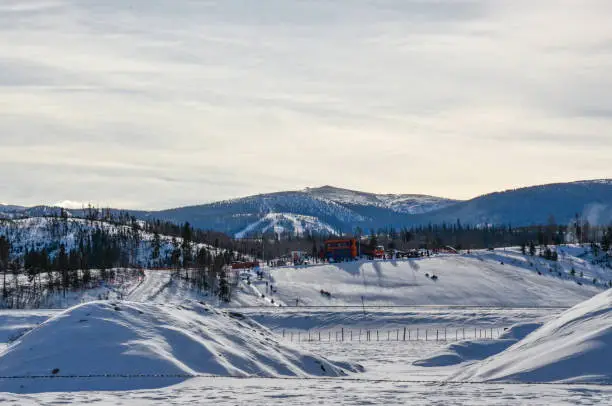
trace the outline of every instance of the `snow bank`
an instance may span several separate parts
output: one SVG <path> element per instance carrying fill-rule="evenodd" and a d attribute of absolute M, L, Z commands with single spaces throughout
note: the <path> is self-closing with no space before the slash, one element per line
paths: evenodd
<path fill-rule="evenodd" d="M 609 290 L 565 312 L 502 353 L 473 366 L 464 372 L 457 375 L 454 379 L 480 381 L 545 382 L 566 381 L 588 383 L 612 383 L 612 290 Z"/>
<path fill-rule="evenodd" d="M 468 340 L 450 344 L 447 348 L 427 358 L 413 362 L 413 366 L 434 367 L 456 365 L 468 361 L 482 360 L 499 353 L 505 350 L 522 339 L 542 325 L 542 323 L 521 323 L 513 326 L 506 331 L 497 340 Z"/>
<path fill-rule="evenodd" d="M 24 385 L 23 380 L 0 379 L 0 391 L 49 391 L 69 389 L 86 390 L 135 389 L 146 387 L 157 387 L 179 382 L 181 377 L 154 379 L 152 375 L 185 375 L 208 374 L 223 376 L 249 377 L 253 376 L 278 377 L 343 376 L 346 370 L 357 371 L 357 367 L 346 364 L 335 364 L 325 359 L 278 342 L 270 331 L 238 313 L 225 312 L 194 302 L 173 305 L 127 302 L 92 302 L 65 310 L 23 336 L 0 354 L 0 376 L 54 376 L 58 378 L 25 380 L 26 389 L 16 385 Z M 149 379 L 133 379 L 91 378 L 81 382 L 79 387 L 72 379 L 61 379 L 61 376 L 76 376 L 109 375 L 147 375 Z"/>
<path fill-rule="evenodd" d="M 254 282 L 260 293 L 273 298 L 275 302 L 290 306 L 352 306 L 432 305 L 454 305 L 532 307 L 572 306 L 601 292 L 600 288 L 585 284 L 579 286 L 575 281 L 545 274 L 541 275 L 521 263 L 511 264 L 484 255 L 451 255 L 411 260 L 371 261 L 352 262 L 301 267 L 287 267 L 270 270 L 271 282 L 275 291 L 271 291 L 263 282 Z M 321 290 L 332 293 L 330 297 L 321 294 Z M 438 280 L 432 280 L 431 275 L 436 275 Z"/>

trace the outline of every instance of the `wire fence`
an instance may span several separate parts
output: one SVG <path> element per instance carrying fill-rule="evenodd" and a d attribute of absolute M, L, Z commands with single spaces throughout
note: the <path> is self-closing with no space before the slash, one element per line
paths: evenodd
<path fill-rule="evenodd" d="M 402 327 L 404 328 L 384 329 L 348 329 L 344 328 L 324 330 L 309 330 L 305 331 L 285 330 L 277 331 L 283 339 L 293 342 L 387 342 L 433 341 L 442 342 L 470 340 L 491 340 L 498 339 L 506 329 L 502 327 L 484 327 L 468 328 L 464 327 L 456 328 L 414 328 Z"/>

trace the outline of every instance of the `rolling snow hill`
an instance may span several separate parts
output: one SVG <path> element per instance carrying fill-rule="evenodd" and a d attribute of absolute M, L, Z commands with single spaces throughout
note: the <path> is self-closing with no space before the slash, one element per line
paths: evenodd
<path fill-rule="evenodd" d="M 195 375 L 250 377 L 335 377 L 358 371 L 359 367 L 346 363 L 334 363 L 324 358 L 279 342 L 271 332 L 257 323 L 235 312 L 224 312 L 193 301 L 173 305 L 127 302 L 106 302 L 88 303 L 71 308 L 51 318 L 27 333 L 0 352 L 0 376 L 44 376 L 49 377 L 92 376 L 83 382 L 67 379 L 30 380 L 26 382 L 0 378 L 0 391 L 35 392 L 65 390 L 126 390 L 168 386 Z M 113 376 L 130 377 L 133 379 L 108 379 Z"/>
<path fill-rule="evenodd" d="M 518 382 L 555 382 L 612 383 L 612 290 L 608 290 L 591 299 L 579 304 L 550 321 L 505 351 L 472 366 L 460 373 L 456 378 L 460 380 Z"/>
<path fill-rule="evenodd" d="M 462 255 L 443 255 L 413 260 L 383 261 L 365 261 L 271 269 L 269 283 L 275 291 L 270 290 L 265 281 L 254 281 L 241 295 L 265 296 L 261 303 L 274 299 L 274 303 L 286 306 L 408 306 L 417 305 L 496 306 L 507 307 L 570 307 L 597 294 L 606 287 L 611 276 L 609 271 L 565 253 L 557 264 L 540 258 L 524 256 L 515 250 L 480 251 Z M 570 274 L 572 267 L 578 273 L 582 278 Z M 592 278 L 599 278 L 598 286 L 593 286 Z M 331 296 L 323 295 L 321 291 L 329 292 Z M 433 281 L 432 275 L 436 275 L 438 279 Z"/>

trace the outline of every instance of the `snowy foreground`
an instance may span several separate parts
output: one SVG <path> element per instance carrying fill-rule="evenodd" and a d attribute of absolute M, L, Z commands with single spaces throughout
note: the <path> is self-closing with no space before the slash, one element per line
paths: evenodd
<path fill-rule="evenodd" d="M 0 404 L 22 405 L 64 403 L 110 405 L 157 404 L 162 405 L 211 404 L 223 405 L 316 404 L 354 404 L 479 405 L 538 404 L 543 405 L 612 404 L 611 358 L 612 292 L 587 283 L 589 278 L 604 279 L 607 271 L 573 255 L 565 255 L 557 265 L 511 252 L 480 252 L 467 256 L 443 256 L 413 261 L 382 261 L 271 270 L 268 281 L 241 282 L 233 309 L 222 310 L 198 303 L 198 295 L 165 272 L 147 271 L 145 280 L 126 294 L 127 301 L 97 301 L 64 311 L 0 311 Z M 454 332 L 448 341 L 403 340 L 397 335 L 381 335 L 380 340 L 290 340 L 289 330 L 305 337 L 313 330 L 392 329 L 397 332 L 404 327 Z M 453 340 L 458 331 L 484 328 L 503 332 L 498 339 Z M 294 295 L 299 295 L 302 306 L 290 307 Z M 331 298 L 321 296 L 321 288 L 331 292 Z M 572 267 L 584 278 L 567 274 Z M 425 275 L 438 274 L 437 282 Z M 369 302 L 362 308 L 361 295 Z M 546 268 L 555 266 L 554 274 Z"/>
<path fill-rule="evenodd" d="M 195 375 L 206 375 L 244 377 L 293 377 L 344 376 L 348 371 L 357 372 L 360 367 L 347 364 L 334 364 L 326 359 L 281 343 L 268 330 L 237 313 L 219 311 L 193 301 L 178 305 L 168 305 L 127 302 L 92 302 L 74 307 L 52 317 L 8 346 L 0 356 L 0 377 L 55 377 L 55 379 L 32 379 L 26 383 L 15 379 L 0 379 L 0 391 L 33 392 L 82 389 L 97 390 L 137 389 L 163 386 L 181 381 Z M 89 377 L 86 386 L 76 380 L 63 377 Z M 107 379 L 107 375 L 127 377 L 125 379 Z M 129 378 L 141 376 L 148 379 L 135 380 Z"/>

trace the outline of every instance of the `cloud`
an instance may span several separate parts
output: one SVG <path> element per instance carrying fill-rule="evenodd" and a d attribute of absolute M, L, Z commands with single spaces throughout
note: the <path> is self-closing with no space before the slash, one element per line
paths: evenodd
<path fill-rule="evenodd" d="M 78 1 L 6 0 L 0 10 L 0 170 L 11 175 L 0 180 L 5 200 L 28 204 L 72 198 L 81 201 L 101 201 L 128 208 L 157 208 L 329 183 L 376 192 L 425 193 L 464 198 L 507 187 L 566 180 L 609 177 L 611 114 L 612 32 L 608 20 L 612 7 L 608 1 L 562 2 L 460 0 L 456 1 L 386 0 L 378 2 L 269 0 L 253 3 L 235 1 Z"/>
<path fill-rule="evenodd" d="M 67 209 L 78 209 L 87 208 L 91 203 L 80 202 L 67 200 L 62 201 L 56 202 L 51 204 L 51 206 L 56 207 L 61 207 Z"/>

